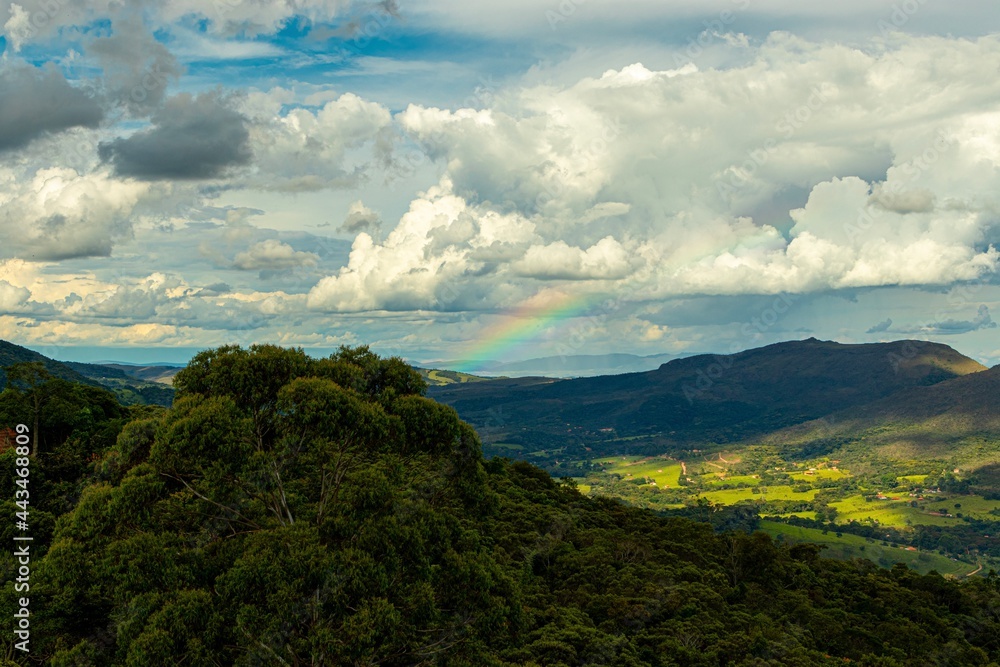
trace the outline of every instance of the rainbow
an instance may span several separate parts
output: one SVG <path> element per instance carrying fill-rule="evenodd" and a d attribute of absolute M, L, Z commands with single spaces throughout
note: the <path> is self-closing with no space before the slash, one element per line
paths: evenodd
<path fill-rule="evenodd" d="M 552 325 L 557 325 L 585 313 L 589 308 L 592 297 L 571 295 L 563 292 L 545 291 L 531 297 L 520 305 L 500 315 L 497 321 L 484 328 L 477 337 L 465 345 L 459 358 L 463 360 L 453 369 L 462 372 L 473 373 L 481 369 L 483 363 L 488 360 L 500 360 L 510 357 L 511 353 L 530 346 Z"/>

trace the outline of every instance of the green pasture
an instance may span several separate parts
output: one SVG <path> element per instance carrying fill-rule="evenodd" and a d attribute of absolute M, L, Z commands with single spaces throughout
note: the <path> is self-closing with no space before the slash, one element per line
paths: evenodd
<path fill-rule="evenodd" d="M 969 517 L 977 519 L 997 521 L 1000 517 L 989 513 L 1000 508 L 1000 501 L 994 500 L 987 500 L 980 496 L 955 495 L 926 504 L 927 510 L 948 513 L 955 515 L 959 513 Z M 957 503 L 961 507 L 956 507 Z"/>
<path fill-rule="evenodd" d="M 810 472 L 805 471 L 788 473 L 796 482 L 808 482 L 820 480 L 839 480 L 850 477 L 850 472 L 841 469 L 822 468 Z"/>
<path fill-rule="evenodd" d="M 925 574 L 934 569 L 944 576 L 964 576 L 976 570 L 977 566 L 952 559 L 933 552 L 911 551 L 898 547 L 884 546 L 874 541 L 870 542 L 863 537 L 844 533 L 838 538 L 835 532 L 831 531 L 824 535 L 822 530 L 788 525 L 773 521 L 763 520 L 760 529 L 775 538 L 779 535 L 783 535 L 785 541 L 793 543 L 807 542 L 825 545 L 822 556 L 843 559 L 864 558 L 889 568 L 893 563 L 900 562 L 917 571 Z"/>
<path fill-rule="evenodd" d="M 906 475 L 897 477 L 897 483 L 901 485 L 901 486 L 916 485 L 920 486 L 925 484 L 928 475 Z"/>
<path fill-rule="evenodd" d="M 756 485 L 760 483 L 759 476 L 751 475 L 737 475 L 720 477 L 718 474 L 710 473 L 699 475 L 699 480 L 704 486 L 709 486 L 733 485 L 742 483 L 750 485 Z"/>
<path fill-rule="evenodd" d="M 667 459 L 635 457 L 615 457 L 595 460 L 595 462 L 604 465 L 606 472 L 620 475 L 626 479 L 630 479 L 647 477 L 653 479 L 660 488 L 677 488 L 682 469 L 680 463 Z"/>
<path fill-rule="evenodd" d="M 869 519 L 877 521 L 882 525 L 894 527 L 905 527 L 909 525 L 935 525 L 942 526 L 953 525 L 958 519 L 931 515 L 925 508 L 913 508 L 909 504 L 913 499 L 907 495 L 899 496 L 900 500 L 879 500 L 867 501 L 860 495 L 854 495 L 828 504 L 838 512 L 837 523 L 847 523 L 853 520 L 863 522 Z"/>
<path fill-rule="evenodd" d="M 714 504 L 731 505 L 747 500 L 768 501 L 787 500 L 808 501 L 812 500 L 818 492 L 818 489 L 812 489 L 802 492 L 795 492 L 791 486 L 775 486 L 761 487 L 757 489 L 746 488 L 740 489 L 731 489 L 705 492 L 699 495 Z M 765 492 L 756 492 L 761 488 Z"/>

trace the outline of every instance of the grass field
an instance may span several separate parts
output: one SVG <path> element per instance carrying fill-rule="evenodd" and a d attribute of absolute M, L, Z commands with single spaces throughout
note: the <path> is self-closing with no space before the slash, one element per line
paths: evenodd
<path fill-rule="evenodd" d="M 903 548 L 882 546 L 879 542 L 869 542 L 863 537 L 845 534 L 838 538 L 834 532 L 830 532 L 825 535 L 818 529 L 805 528 L 764 520 L 761 524 L 761 530 L 774 537 L 782 535 L 785 541 L 793 543 L 808 542 L 825 545 L 822 556 L 841 559 L 866 558 L 885 567 L 897 562 L 905 563 L 909 567 L 919 572 L 924 573 L 934 570 L 945 576 L 964 576 L 976 570 L 977 566 L 954 560 L 936 553 L 916 551 L 909 551 Z"/>
<path fill-rule="evenodd" d="M 994 510 L 1000 509 L 1000 501 L 992 500 L 987 500 L 980 496 L 955 496 L 942 500 L 926 504 L 927 510 L 955 514 L 961 513 L 966 516 L 978 519 L 997 521 L 998 517 L 989 513 Z M 961 507 L 956 507 L 957 503 Z"/>
<path fill-rule="evenodd" d="M 793 512 L 775 515 L 770 515 L 785 518 L 796 517 L 813 520 L 817 519 L 817 513 L 814 511 L 801 511 L 797 512 Z"/>
<path fill-rule="evenodd" d="M 608 473 L 618 474 L 627 479 L 634 478 L 648 477 L 654 480 L 660 488 L 674 488 L 678 486 L 682 467 L 678 462 L 667 459 L 635 457 L 617 457 L 615 458 L 603 458 L 594 461 L 603 465 Z"/>
<path fill-rule="evenodd" d="M 715 504 L 731 505 L 746 500 L 812 500 L 819 489 L 810 489 L 804 492 L 795 492 L 791 486 L 770 486 L 765 488 L 765 493 L 754 493 L 755 489 L 748 488 L 713 491 L 699 494 L 704 498 Z"/>
<path fill-rule="evenodd" d="M 822 468 L 809 472 L 805 471 L 789 473 L 792 478 L 798 482 L 807 482 L 822 480 L 838 480 L 850 477 L 850 472 L 840 469 Z"/>
<path fill-rule="evenodd" d="M 838 511 L 837 523 L 845 523 L 855 520 L 861 522 L 871 519 L 877 521 L 882 525 L 901 528 L 910 525 L 935 525 L 942 526 L 953 525 L 961 519 L 931 515 L 923 508 L 914 508 L 909 505 L 911 498 L 905 495 L 899 500 L 881 500 L 867 501 L 859 494 L 829 504 Z"/>
<path fill-rule="evenodd" d="M 707 486 L 715 486 L 739 484 L 744 483 L 750 485 L 755 485 L 759 484 L 759 476 L 751 475 L 738 475 L 721 477 L 716 473 L 707 473 L 699 476 L 701 483 Z"/>
<path fill-rule="evenodd" d="M 901 485 L 905 486 L 912 485 L 923 485 L 925 482 L 928 475 L 906 475 L 904 476 L 897 477 L 897 482 Z"/>

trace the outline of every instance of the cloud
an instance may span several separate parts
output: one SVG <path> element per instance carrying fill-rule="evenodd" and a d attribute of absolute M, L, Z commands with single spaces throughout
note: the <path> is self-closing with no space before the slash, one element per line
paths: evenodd
<path fill-rule="evenodd" d="M 318 255 L 313 253 L 296 251 L 289 245 L 273 239 L 269 239 L 255 244 L 246 251 L 237 255 L 233 263 L 236 268 L 243 270 L 283 270 L 306 266 L 315 266 L 319 259 Z"/>
<path fill-rule="evenodd" d="M 887 319 L 869 328 L 866 333 L 870 334 L 881 333 L 889 331 L 893 323 L 892 318 L 887 318 Z"/>
<path fill-rule="evenodd" d="M 382 223 L 381 219 L 378 213 L 365 206 L 361 200 L 352 203 L 348 210 L 348 214 L 342 224 L 338 227 L 338 231 L 352 234 L 356 234 L 363 231 L 371 233 L 377 232 L 380 228 Z"/>
<path fill-rule="evenodd" d="M 245 117 L 231 108 L 220 93 L 210 92 L 193 96 L 187 93 L 181 93 L 167 100 L 164 107 L 152 115 L 153 126 L 125 138 L 120 138 L 100 145 L 100 157 L 114 166 L 116 175 L 142 179 L 197 180 L 221 177 L 232 168 L 248 164 L 252 159 Z"/>
<path fill-rule="evenodd" d="M 84 26 L 94 22 L 116 18 L 140 5 L 148 22 L 158 28 L 182 26 L 193 19 L 197 20 L 207 33 L 217 38 L 252 37 L 273 34 L 282 28 L 290 18 L 299 17 L 310 23 L 328 21 L 340 15 L 350 3 L 343 0 L 297 0 L 293 2 L 263 2 L 259 0 L 222 0 L 207 4 L 198 0 L 165 0 L 158 2 L 122 3 L 111 0 L 70 1 L 66 0 L 5 0 L 0 3 L 0 31 L 15 52 L 34 41 L 44 41 L 69 26 Z"/>
<path fill-rule="evenodd" d="M 96 38 L 86 45 L 87 54 L 95 56 L 103 71 L 102 82 L 108 96 L 136 115 L 141 115 L 157 108 L 163 101 L 169 81 L 178 77 L 183 72 L 175 58 L 165 45 L 157 41 L 137 10 L 133 10 L 116 16 L 112 21 L 113 34 Z"/>
<path fill-rule="evenodd" d="M 357 157 L 358 150 L 367 145 L 372 145 L 391 128 L 392 118 L 388 108 L 346 92 L 315 111 L 298 107 L 283 112 L 282 107 L 292 99 L 290 92 L 283 89 L 275 89 L 266 93 L 251 93 L 240 105 L 240 111 L 249 118 L 250 145 L 254 154 L 254 168 L 234 181 L 245 187 L 280 192 L 304 192 L 335 188 L 356 187 L 365 179 L 367 170 L 374 157 Z"/>
<path fill-rule="evenodd" d="M 384 242 L 359 232 L 346 267 L 316 284 L 307 301 L 312 308 L 334 311 L 479 308 L 505 307 L 549 284 L 572 280 L 637 303 L 681 296 L 806 293 L 890 285 L 943 285 L 982 278 L 1000 269 L 1000 252 L 985 242 L 996 200 L 982 195 L 1000 187 L 1000 148 L 981 140 L 1000 119 L 987 100 L 1000 93 L 1000 83 L 986 74 L 1000 65 L 1000 40 L 990 37 L 973 42 L 903 37 L 882 51 L 867 52 L 775 34 L 744 65 L 725 70 L 654 70 L 635 64 L 563 86 L 543 85 L 502 89 L 488 108 L 450 110 L 412 105 L 396 116 L 398 126 L 447 172 L 440 185 L 419 196 Z M 937 62 L 951 63 L 946 98 L 934 98 L 931 116 L 920 90 L 930 84 L 929 48 Z M 792 188 L 806 194 L 804 203 L 785 212 L 765 205 Z M 894 130 L 871 126 L 870 118 L 883 118 Z M 738 106 L 731 101 L 733 90 L 745 91 Z M 748 210 L 773 211 L 754 218 Z M 900 71 L 900 60 L 915 65 Z"/>
<path fill-rule="evenodd" d="M 989 309 L 986 305 L 981 305 L 976 316 L 970 320 L 960 320 L 948 319 L 926 325 L 925 329 L 932 333 L 939 334 L 958 334 L 967 333 L 984 329 L 990 329 L 997 328 L 997 323 L 992 320 Z"/>
<path fill-rule="evenodd" d="M 22 287 L 16 287 L 10 283 L 4 280 L 0 280 L 0 313 L 6 313 L 19 310 L 28 300 L 31 295 L 30 291 Z"/>
<path fill-rule="evenodd" d="M 55 68 L 37 68 L 25 66 L 5 67 L 0 73 L 0 152 L 24 147 L 42 135 L 59 132 L 75 127 L 97 127 L 103 118 L 103 113 L 97 101 L 81 90 L 72 86 Z"/>
<path fill-rule="evenodd" d="M 614 237 L 608 236 L 586 249 L 571 247 L 560 240 L 545 246 L 532 246 L 522 259 L 512 265 L 513 271 L 519 275 L 545 279 L 590 280 L 614 279 L 626 277 L 630 270 L 629 254 Z"/>
<path fill-rule="evenodd" d="M 934 210 L 935 202 L 935 197 L 933 193 L 926 189 L 912 190 L 904 192 L 886 192 L 878 183 L 873 189 L 869 202 L 876 205 L 885 210 L 901 214 L 914 213 L 927 213 Z"/>
<path fill-rule="evenodd" d="M 40 260 L 60 260 L 82 257 L 109 256 L 116 241 L 126 238 L 131 234 L 133 221 L 138 207 L 157 199 L 149 185 L 135 182 L 123 182 L 113 178 L 105 171 L 82 173 L 70 168 L 49 167 L 28 172 L 7 186 L 0 196 L 0 229 L 5 241 L 0 250 L 0 257 L 19 257 Z"/>
<path fill-rule="evenodd" d="M 226 283 L 222 282 L 214 283 L 201 288 L 194 293 L 195 296 L 220 296 L 232 292 L 232 287 Z"/>

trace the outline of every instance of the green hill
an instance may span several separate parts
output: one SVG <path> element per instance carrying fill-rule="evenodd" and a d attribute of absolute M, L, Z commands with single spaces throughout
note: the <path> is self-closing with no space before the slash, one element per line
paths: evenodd
<path fill-rule="evenodd" d="M 911 388 L 871 403 L 832 413 L 821 422 L 811 421 L 782 430 L 768 436 L 766 440 L 770 442 L 808 446 L 818 443 L 848 442 L 863 439 L 873 448 L 887 455 L 899 457 L 932 457 L 953 453 L 964 443 L 983 438 L 1000 439 L 1000 365 L 988 370 L 952 379 L 932 386 Z"/>
<path fill-rule="evenodd" d="M 172 403 L 174 391 L 169 384 L 141 379 L 124 367 L 107 364 L 92 364 L 73 362 L 66 362 L 67 366 L 81 375 L 102 385 L 112 390 L 123 404 L 129 405 L 138 404 L 159 405 L 168 406 Z"/>
<path fill-rule="evenodd" d="M 112 391 L 121 402 L 126 405 L 144 404 L 170 406 L 174 393 L 172 388 L 163 384 L 142 379 L 116 366 L 56 361 L 24 347 L 0 340 L 0 390 L 6 385 L 6 375 L 3 369 L 15 363 L 28 362 L 41 362 L 51 376 L 73 382 L 87 385 L 104 387 Z"/>
<path fill-rule="evenodd" d="M 454 384 L 488 381 L 492 379 L 460 372 L 444 370 L 430 369 L 415 367 L 415 369 L 429 386 L 439 387 Z"/>
<path fill-rule="evenodd" d="M 489 441 L 522 445 L 525 451 L 563 449 L 569 455 L 627 452 L 655 454 L 713 443 L 739 442 L 849 408 L 867 405 L 904 390 L 930 385 L 984 370 L 982 365 L 941 344 L 908 341 L 880 344 L 848 345 L 812 339 L 776 344 L 731 355 L 703 355 L 674 360 L 650 372 L 557 381 L 526 378 L 432 388 L 430 396 L 455 407 L 461 416 L 483 430 Z"/>
<path fill-rule="evenodd" d="M 6 385 L 6 377 L 5 368 L 17 363 L 34 362 L 41 362 L 51 376 L 83 384 L 96 385 L 100 383 L 86 377 L 66 364 L 51 359 L 29 349 L 4 341 L 0 339 L 0 390 Z"/>

